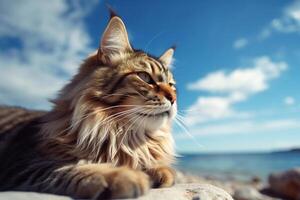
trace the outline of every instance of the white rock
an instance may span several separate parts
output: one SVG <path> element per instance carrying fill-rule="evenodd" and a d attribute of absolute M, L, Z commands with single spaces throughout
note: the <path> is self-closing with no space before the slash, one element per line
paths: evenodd
<path fill-rule="evenodd" d="M 209 184 L 202 184 L 195 183 L 191 184 L 178 184 L 173 187 L 169 188 L 152 189 L 148 194 L 137 199 L 140 200 L 193 200 L 233 200 L 233 198 L 226 192 L 224 190 Z"/>
<path fill-rule="evenodd" d="M 152 189 L 144 196 L 138 198 L 138 200 L 233 200 L 229 194 L 223 190 L 217 187 L 207 184 L 198 184 L 178 184 L 173 187 L 169 188 Z M 48 194 L 29 192 L 0 192 L 0 200 L 71 200 L 71 197 L 63 196 Z"/>
<path fill-rule="evenodd" d="M 237 188 L 233 196 L 235 200 L 276 200 L 278 199 L 272 198 L 262 194 L 254 188 L 250 187 L 242 187 L 238 189 Z"/>
<path fill-rule="evenodd" d="M 0 192 L 0 200 L 71 200 L 71 198 L 66 196 L 62 196 L 50 194 L 41 193 L 29 192 Z"/>

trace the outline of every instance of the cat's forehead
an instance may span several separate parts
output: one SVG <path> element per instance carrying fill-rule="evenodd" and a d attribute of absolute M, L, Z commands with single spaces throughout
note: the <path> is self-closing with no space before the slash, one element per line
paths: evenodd
<path fill-rule="evenodd" d="M 155 57 L 150 55 L 145 54 L 142 56 L 140 56 L 136 63 L 136 70 L 146 71 L 156 77 L 158 81 L 170 81 L 174 82 L 172 73 L 171 72 L 168 67 L 163 64 L 159 59 Z"/>
<path fill-rule="evenodd" d="M 151 55 L 144 53 L 139 53 L 135 55 L 133 61 L 135 65 L 136 63 L 136 67 L 141 67 L 144 69 L 146 68 L 153 72 L 158 73 L 165 73 L 170 70 L 165 66 L 164 65 L 159 59 Z"/>
<path fill-rule="evenodd" d="M 123 57 L 122 61 L 119 64 L 119 70 L 125 73 L 132 72 L 139 72 L 143 71 L 148 73 L 150 74 L 159 81 L 170 81 L 175 82 L 172 74 L 168 67 L 163 64 L 158 58 L 152 55 L 146 53 L 142 51 L 136 51 L 136 52 L 129 54 L 127 54 L 127 57 Z"/>

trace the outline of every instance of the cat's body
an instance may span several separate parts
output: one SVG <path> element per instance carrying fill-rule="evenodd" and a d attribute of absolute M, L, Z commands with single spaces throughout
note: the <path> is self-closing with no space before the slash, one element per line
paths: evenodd
<path fill-rule="evenodd" d="M 168 68 L 173 54 L 173 48 L 166 51 L 159 59 L 140 51 L 133 50 L 129 43 L 125 26 L 119 17 L 113 16 L 103 35 L 100 49 L 85 60 L 76 76 L 62 90 L 57 99 L 53 101 L 54 107 L 50 112 L 44 113 L 4 107 L 0 109 L 0 115 L 5 116 L 0 124 L 0 190 L 29 190 L 69 195 L 78 198 L 114 198 L 135 197 L 143 194 L 152 186 L 164 187 L 174 185 L 174 173 L 170 166 L 174 159 L 173 142 L 170 131 L 171 121 L 176 113 L 176 94 L 173 77 Z M 21 120 L 16 121 L 17 115 Z"/>

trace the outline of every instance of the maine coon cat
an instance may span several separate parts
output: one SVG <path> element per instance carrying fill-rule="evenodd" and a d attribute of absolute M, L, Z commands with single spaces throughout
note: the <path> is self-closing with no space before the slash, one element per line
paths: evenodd
<path fill-rule="evenodd" d="M 147 192 L 150 187 L 168 187 L 174 184 L 174 172 L 170 167 L 174 159 L 173 142 L 171 132 L 171 122 L 176 113 L 176 94 L 175 83 L 170 68 L 174 51 L 172 47 L 159 57 L 152 56 L 140 50 L 133 49 L 129 42 L 126 28 L 120 17 L 112 16 L 102 36 L 99 49 L 84 61 L 78 72 L 53 101 L 53 109 L 48 112 L 35 112 L 22 109 L 7 107 L 0 107 L 0 190 L 20 190 L 44 192 L 67 195 L 77 198 L 130 198 L 139 196 Z"/>

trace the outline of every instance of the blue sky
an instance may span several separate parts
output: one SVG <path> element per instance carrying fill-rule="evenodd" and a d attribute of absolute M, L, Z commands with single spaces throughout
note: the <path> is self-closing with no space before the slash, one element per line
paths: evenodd
<path fill-rule="evenodd" d="M 104 1 L 67 1 L 61 0 L 51 1 L 30 0 L 24 1 L 1 0 L 0 5 L 0 104 L 18 105 L 38 109 L 50 109 L 47 99 L 54 97 L 56 93 L 76 71 L 82 59 L 98 47 L 99 40 L 109 18 L 105 4 L 109 3 L 123 19 L 127 27 L 132 44 L 136 48 L 146 50 L 155 55 L 159 55 L 170 46 L 177 44 L 174 72 L 179 92 L 178 102 L 180 114 L 187 126 L 190 136 L 178 126 L 173 126 L 178 152 L 216 152 L 249 151 L 266 151 L 300 146 L 300 96 L 299 92 L 300 80 L 300 1 L 260 0 L 243 1 L 233 0 L 224 2 L 220 0 L 200 1 L 195 0 L 185 1 L 164 0 L 146 1 L 137 0 L 125 1 L 120 0 Z"/>

